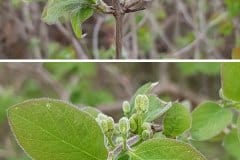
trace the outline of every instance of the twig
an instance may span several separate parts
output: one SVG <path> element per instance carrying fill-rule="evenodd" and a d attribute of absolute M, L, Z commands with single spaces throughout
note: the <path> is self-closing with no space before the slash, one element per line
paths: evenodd
<path fill-rule="evenodd" d="M 81 46 L 75 37 L 72 36 L 66 28 L 64 28 L 64 26 L 62 24 L 58 23 L 56 25 L 59 30 L 60 31 L 61 31 L 66 38 L 73 43 L 74 48 L 77 54 L 77 57 L 80 59 L 88 59 L 87 55 L 85 54 Z"/>
<path fill-rule="evenodd" d="M 127 140 L 127 144 L 128 146 L 132 146 L 138 142 L 139 142 L 141 138 L 139 138 L 141 137 L 137 135 L 135 136 L 134 136 L 130 138 Z M 119 155 L 123 149 L 123 144 L 118 145 L 113 151 L 112 150 L 113 155 Z"/>
<path fill-rule="evenodd" d="M 92 42 L 93 44 L 93 48 L 94 58 L 98 59 L 99 57 L 99 50 L 98 46 L 99 40 L 99 32 L 104 21 L 104 17 L 100 17 L 100 15 L 97 19 L 97 21 L 93 31 L 93 38 Z"/>

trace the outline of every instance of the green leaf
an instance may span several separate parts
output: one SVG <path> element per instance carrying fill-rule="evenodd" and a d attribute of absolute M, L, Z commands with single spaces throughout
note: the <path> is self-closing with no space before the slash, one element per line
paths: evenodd
<path fill-rule="evenodd" d="M 224 157 L 228 157 L 228 155 L 225 150 L 223 146 L 222 145 L 222 141 L 220 142 L 216 142 L 200 141 L 190 141 L 191 144 L 199 151 L 209 160 L 231 160 L 228 158 L 222 158 Z"/>
<path fill-rule="evenodd" d="M 222 75 L 221 73 L 222 86 L 223 94 L 224 98 L 226 98 L 230 100 L 236 101 L 240 101 L 240 82 L 239 84 L 240 76 L 240 63 L 223 63 L 222 66 Z"/>
<path fill-rule="evenodd" d="M 208 62 L 203 64 L 204 63 L 191 63 L 185 62 L 183 63 L 178 63 L 177 65 L 180 70 L 181 73 L 186 76 L 194 76 L 200 74 L 198 73 L 202 74 L 211 75 L 209 76 L 214 75 L 218 75 L 219 73 L 220 68 L 220 64 L 218 63 L 212 63 Z"/>
<path fill-rule="evenodd" d="M 85 107 L 81 109 L 83 111 L 87 113 L 93 117 L 93 118 L 97 118 L 98 114 L 102 112 L 97 109 L 92 107 Z"/>
<path fill-rule="evenodd" d="M 239 115 L 237 122 L 237 127 L 238 137 L 240 141 L 240 117 Z"/>
<path fill-rule="evenodd" d="M 130 159 L 129 155 L 125 153 L 122 153 L 115 159 L 120 160 L 129 160 Z"/>
<path fill-rule="evenodd" d="M 191 115 L 189 111 L 183 105 L 179 103 L 175 103 L 171 109 L 169 109 L 164 118 L 163 122 L 164 134 L 169 137 L 175 137 L 181 134 L 191 127 Z"/>
<path fill-rule="evenodd" d="M 65 159 L 78 160 L 80 159 L 85 160 L 93 159 L 100 160 L 106 160 L 107 156 L 107 150 L 104 144 L 104 136 L 99 126 L 93 117 L 88 114 L 65 102 L 51 99 L 38 99 L 36 100 L 29 100 L 11 107 L 8 111 L 8 118 L 11 129 L 15 135 L 18 142 L 26 152 L 26 153 L 34 159 L 38 159 L 67 160 Z"/>
<path fill-rule="evenodd" d="M 228 11 L 230 16 L 233 17 L 240 15 L 240 8 L 239 10 L 240 6 L 240 0 L 225 0 L 226 6 L 227 4 Z"/>
<path fill-rule="evenodd" d="M 182 142 L 170 139 L 152 139 L 142 143 L 138 146 L 132 151 L 128 151 L 130 152 L 131 160 L 206 160 L 206 158 L 199 152 L 190 145 Z"/>
<path fill-rule="evenodd" d="M 47 5 L 45 7 L 42 16 L 43 20 L 49 24 L 52 24 L 58 22 L 59 20 L 60 19 L 67 16 L 70 16 L 75 13 L 78 13 L 81 9 L 86 8 L 91 8 L 94 3 L 95 5 L 96 1 L 94 0 L 49 0 Z"/>
<path fill-rule="evenodd" d="M 93 15 L 93 9 L 91 8 L 83 8 L 81 9 L 77 12 L 72 15 L 71 18 L 71 24 L 74 32 L 77 38 L 81 38 L 82 37 L 82 33 L 81 24 Z"/>
<path fill-rule="evenodd" d="M 210 139 L 217 135 L 225 128 L 230 124 L 232 120 L 232 115 L 233 117 L 231 110 L 224 108 L 223 108 L 216 103 L 208 101 L 201 104 L 192 112 L 192 122 L 191 135 L 194 140 L 198 140 L 201 141 Z"/>
<path fill-rule="evenodd" d="M 225 136 L 223 143 L 223 145 L 227 152 L 233 156 L 238 159 L 240 159 L 240 154 L 239 150 L 240 146 L 240 142 L 238 138 L 237 131 L 235 128 L 234 130 L 232 130 L 229 134 Z"/>
<path fill-rule="evenodd" d="M 163 113 L 162 114 L 163 110 L 163 106 L 164 107 L 160 100 L 157 96 L 153 95 L 148 95 L 149 101 L 149 107 L 148 111 L 145 115 L 144 120 L 150 122 L 151 122 L 155 120 L 160 117 Z"/>
<path fill-rule="evenodd" d="M 133 96 L 130 101 L 131 109 L 132 109 L 131 112 L 132 114 L 134 111 L 134 104 L 136 96 L 140 94 L 144 94 L 148 95 L 151 91 L 158 83 L 154 83 L 148 82 L 150 83 L 147 83 L 142 86 L 137 90 Z"/>

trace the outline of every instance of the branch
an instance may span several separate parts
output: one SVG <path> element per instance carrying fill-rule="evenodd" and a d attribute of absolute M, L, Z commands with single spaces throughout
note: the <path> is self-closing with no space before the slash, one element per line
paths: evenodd
<path fill-rule="evenodd" d="M 61 31 L 64 36 L 70 41 L 72 42 L 75 50 L 79 59 L 88 59 L 87 55 L 85 54 L 82 47 L 79 43 L 77 39 L 71 34 L 70 33 L 62 24 L 58 23 L 56 25 L 59 30 L 60 31 Z"/>
<path fill-rule="evenodd" d="M 127 140 L 127 144 L 128 146 L 132 146 L 141 140 L 140 136 L 138 135 L 136 135 Z M 112 152 L 113 155 L 119 155 L 123 149 L 123 144 L 121 144 L 117 146 Z"/>
<path fill-rule="evenodd" d="M 116 59 L 117 59 L 121 58 L 122 54 L 122 46 L 123 30 L 123 18 L 125 13 L 123 11 L 122 5 L 121 5 L 119 0 L 113 0 L 113 7 L 115 11 L 115 13 L 113 14 L 115 18 L 116 22 L 116 27 L 114 28 L 116 28 L 115 32 L 116 36 Z"/>
<path fill-rule="evenodd" d="M 7 63 L 6 67 L 10 71 L 8 72 L 13 71 L 20 73 L 18 74 L 24 75 L 29 78 L 30 77 L 32 77 L 38 81 L 43 85 L 44 85 L 49 88 L 49 87 L 53 89 L 54 92 L 58 94 L 59 98 L 64 100 L 68 100 L 70 96 L 69 94 L 63 85 L 57 81 L 56 81 L 50 77 L 52 77 L 48 71 L 44 69 L 41 65 L 41 63 L 24 64 L 14 63 Z"/>

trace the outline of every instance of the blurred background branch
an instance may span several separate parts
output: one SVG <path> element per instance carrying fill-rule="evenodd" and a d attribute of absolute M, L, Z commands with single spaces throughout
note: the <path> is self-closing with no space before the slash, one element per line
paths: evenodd
<path fill-rule="evenodd" d="M 123 57 L 128 58 L 149 58 L 153 59 L 166 58 L 193 58 L 214 59 L 219 58 L 223 59 L 231 57 L 232 48 L 238 48 L 240 44 L 239 32 L 240 32 L 238 15 L 240 15 L 240 9 L 235 11 L 231 6 L 229 0 L 222 1 L 216 0 L 209 1 L 203 0 L 199 2 L 195 1 L 185 1 L 181 0 L 177 1 L 162 0 L 160 1 L 156 0 L 143 11 L 134 13 L 127 14 L 124 18 L 123 33 L 124 37 L 123 44 Z M 109 15 L 96 14 L 82 25 L 85 35 L 84 39 L 79 40 L 75 38 L 68 21 L 66 21 L 62 24 L 50 25 L 46 25 L 41 19 L 41 13 L 46 2 L 46 0 L 30 3 L 24 3 L 20 0 L 6 0 L 0 2 L 0 58 L 42 58 L 65 59 L 76 58 L 80 59 L 99 58 L 113 58 L 115 54 L 115 50 L 114 45 L 115 41 L 114 36 L 114 18 Z M 111 4 L 110 0 L 106 0 L 106 3 Z"/>

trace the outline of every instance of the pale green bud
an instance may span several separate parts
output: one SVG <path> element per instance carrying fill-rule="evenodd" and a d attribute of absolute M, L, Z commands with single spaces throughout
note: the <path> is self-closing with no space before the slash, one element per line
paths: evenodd
<path fill-rule="evenodd" d="M 131 132 L 136 132 L 137 128 L 137 116 L 138 115 L 134 114 L 130 117 L 129 122 L 130 120 L 130 128 Z"/>
<path fill-rule="evenodd" d="M 146 113 L 148 111 L 149 105 L 149 100 L 147 96 L 145 95 L 138 95 L 135 99 L 135 107 L 138 112 Z"/>
<path fill-rule="evenodd" d="M 108 132 L 109 128 L 108 127 L 108 123 L 106 119 L 102 120 L 101 120 L 100 124 L 102 128 L 104 133 Z"/>
<path fill-rule="evenodd" d="M 123 108 L 124 115 L 126 115 L 130 113 L 131 109 L 130 105 L 128 101 L 124 101 L 122 105 L 122 110 Z"/>
<path fill-rule="evenodd" d="M 144 130 L 142 133 L 142 139 L 145 140 L 150 139 L 152 135 L 153 134 L 151 130 Z"/>
<path fill-rule="evenodd" d="M 142 125 L 142 129 L 145 130 L 151 130 L 151 124 L 146 122 L 145 121 Z"/>
<path fill-rule="evenodd" d="M 130 126 L 129 121 L 127 117 L 124 117 L 120 119 L 119 122 L 119 130 L 121 134 L 127 134 L 130 128 Z"/>
<path fill-rule="evenodd" d="M 110 130 L 114 130 L 114 121 L 112 117 L 107 117 L 107 122 L 109 131 Z"/>

